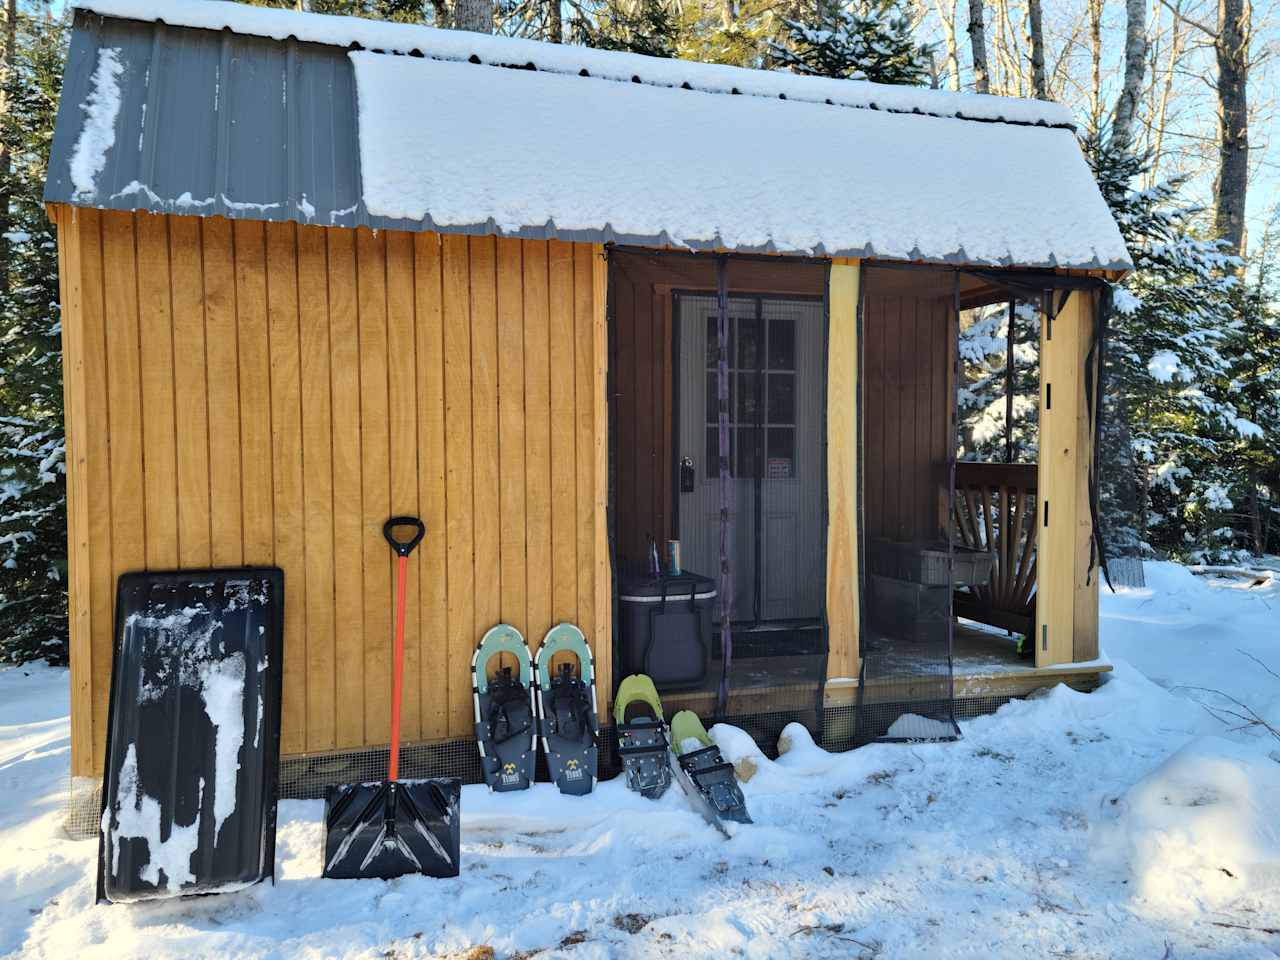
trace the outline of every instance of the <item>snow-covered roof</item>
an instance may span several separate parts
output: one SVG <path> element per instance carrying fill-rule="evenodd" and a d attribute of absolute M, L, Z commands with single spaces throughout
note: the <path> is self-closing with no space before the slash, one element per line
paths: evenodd
<path fill-rule="evenodd" d="M 1122 269 L 1130 266 L 1123 242 L 1080 153 L 1066 110 L 1057 104 L 805 77 L 351 18 L 305 14 L 210 0 L 83 0 L 72 41 L 45 199 L 94 206 L 313 223 L 777 252 L 1010 265 Z"/>

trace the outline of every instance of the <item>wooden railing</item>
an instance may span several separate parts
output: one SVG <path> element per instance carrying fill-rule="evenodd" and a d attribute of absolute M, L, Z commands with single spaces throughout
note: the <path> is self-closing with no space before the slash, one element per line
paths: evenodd
<path fill-rule="evenodd" d="M 1037 511 L 1037 464 L 998 464 L 961 461 L 957 464 L 954 520 L 959 542 L 970 548 L 994 551 L 995 559 L 990 583 L 956 593 L 955 612 L 959 616 L 1029 635 L 1035 622 Z"/>

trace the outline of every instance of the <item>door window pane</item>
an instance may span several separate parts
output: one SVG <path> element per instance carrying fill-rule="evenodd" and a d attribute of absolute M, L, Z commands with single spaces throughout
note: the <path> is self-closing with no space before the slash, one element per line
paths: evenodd
<path fill-rule="evenodd" d="M 769 334 L 768 367 L 774 370 L 795 370 L 795 325 L 793 319 L 776 317 L 769 320 Z"/>
<path fill-rule="evenodd" d="M 742 369 L 753 370 L 762 365 L 762 322 L 752 315 L 737 319 L 736 326 L 738 349 L 737 366 Z"/>
<path fill-rule="evenodd" d="M 770 424 L 795 424 L 795 375 L 786 373 L 769 373 L 768 378 L 768 419 Z"/>
<path fill-rule="evenodd" d="M 753 424 L 759 421 L 762 413 L 759 395 L 759 377 L 754 371 L 748 372 L 743 371 L 737 374 L 735 378 L 737 389 L 737 402 L 735 418 L 739 424 Z"/>
<path fill-rule="evenodd" d="M 740 427 L 734 430 L 737 451 L 737 477 L 745 479 L 751 479 L 759 476 L 761 455 L 760 444 L 760 429 L 753 427 Z"/>

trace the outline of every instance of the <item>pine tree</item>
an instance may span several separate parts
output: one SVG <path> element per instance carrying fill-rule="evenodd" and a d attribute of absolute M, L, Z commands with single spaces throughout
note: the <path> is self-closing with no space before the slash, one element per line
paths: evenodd
<path fill-rule="evenodd" d="M 784 34 L 780 40 L 769 44 L 770 57 L 775 64 L 801 74 L 893 84 L 925 84 L 929 78 L 930 46 L 915 42 L 911 22 L 897 0 L 857 0 L 851 6 L 839 0 L 810 0 L 811 6 L 802 17 L 784 19 Z"/>
<path fill-rule="evenodd" d="M 1008 304 L 1000 303 L 977 309 L 962 316 L 958 347 L 963 370 L 958 402 L 961 430 L 959 455 L 962 459 L 989 462 L 1006 462 L 1006 438 L 1008 331 Z M 1012 462 L 1035 462 L 1037 454 L 1039 401 L 1039 312 L 1034 306 L 1020 303 L 1015 306 L 1014 335 Z"/>
<path fill-rule="evenodd" d="M 1180 202 L 1180 180 L 1137 191 L 1131 188 L 1146 171 L 1147 162 L 1096 132 L 1085 136 L 1085 153 L 1129 249 L 1136 270 L 1117 289 L 1107 352 L 1107 417 L 1113 437 L 1126 421 L 1129 427 L 1128 452 L 1104 441 L 1103 465 L 1113 472 L 1102 490 L 1103 510 L 1122 531 L 1131 524 L 1115 517 L 1131 513 L 1132 534 L 1146 552 L 1191 559 L 1211 558 L 1222 548 L 1226 513 L 1231 507 L 1228 479 L 1221 468 L 1221 438 L 1234 429 L 1240 414 L 1213 386 L 1229 373 L 1222 347 L 1237 325 L 1238 286 L 1232 270 L 1234 262 L 1217 241 L 1201 237 L 1196 228 L 1201 209 Z M 1115 466 L 1132 461 L 1135 476 L 1116 475 Z"/>
<path fill-rule="evenodd" d="M 600 49 L 631 52 L 655 57 L 672 58 L 677 56 L 682 31 L 678 13 L 674 6 L 665 0 L 604 0 L 592 8 L 578 7 L 571 22 L 570 35 L 572 42 Z"/>
<path fill-rule="evenodd" d="M 20 661 L 42 657 L 58 664 L 67 661 L 65 482 L 59 304 L 55 232 L 43 209 L 42 194 L 66 48 L 66 19 L 53 17 L 47 3 L 29 4 L 18 14 L 16 56 L 4 84 L 7 110 L 0 119 L 0 137 L 12 158 L 2 186 L 9 199 L 8 230 L 0 242 L 6 244 L 7 280 L 0 287 L 0 660 Z"/>

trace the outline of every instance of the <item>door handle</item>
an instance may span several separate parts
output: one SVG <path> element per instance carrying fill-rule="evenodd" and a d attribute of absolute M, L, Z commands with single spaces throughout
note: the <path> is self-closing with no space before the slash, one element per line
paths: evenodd
<path fill-rule="evenodd" d="M 695 471 L 693 462 L 690 457 L 686 456 L 681 458 L 679 469 L 679 488 L 681 493 L 692 493 L 695 489 Z"/>

